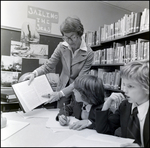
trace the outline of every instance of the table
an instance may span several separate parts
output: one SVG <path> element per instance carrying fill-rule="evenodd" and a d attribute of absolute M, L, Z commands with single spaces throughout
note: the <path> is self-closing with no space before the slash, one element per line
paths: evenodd
<path fill-rule="evenodd" d="M 3 116 L 7 118 L 7 120 L 13 120 L 18 121 L 29 122 L 30 124 L 16 133 L 5 140 L 3 141 L 1 141 L 1 147 L 54 147 L 58 145 L 65 140 L 67 140 L 67 138 L 69 138 L 74 135 L 80 136 L 84 138 L 86 138 L 91 135 L 100 136 L 104 135 L 102 134 L 100 134 L 95 131 L 96 130 L 90 129 L 86 129 L 79 131 L 74 130 L 58 132 L 53 132 L 50 128 L 46 128 L 46 123 L 48 120 L 48 118 L 31 118 L 25 119 L 17 112 L 6 112 L 2 114 L 4 115 Z M 104 144 L 106 143 L 108 146 L 108 141 L 110 141 L 110 147 L 112 147 L 111 141 L 112 142 L 114 141 L 113 137 L 117 139 L 120 137 L 118 137 L 106 135 L 104 136 L 108 136 L 108 140 L 109 139 L 107 142 L 103 143 Z M 78 139 L 75 139 L 78 145 L 80 146 L 80 143 L 78 143 Z M 93 146 L 95 146 L 94 144 L 94 140 L 93 142 Z M 124 138 L 120 138 L 121 140 Z M 101 147 L 101 145 L 98 146 Z"/>

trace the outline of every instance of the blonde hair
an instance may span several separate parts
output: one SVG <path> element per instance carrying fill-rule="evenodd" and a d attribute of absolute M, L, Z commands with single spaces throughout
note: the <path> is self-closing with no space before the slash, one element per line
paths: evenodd
<path fill-rule="evenodd" d="M 148 91 L 148 96 L 149 94 L 149 60 L 145 60 L 141 61 L 134 61 L 129 63 L 121 68 L 121 73 L 120 73 L 122 78 L 132 79 L 135 80 L 142 85 L 142 87 L 147 93 Z"/>

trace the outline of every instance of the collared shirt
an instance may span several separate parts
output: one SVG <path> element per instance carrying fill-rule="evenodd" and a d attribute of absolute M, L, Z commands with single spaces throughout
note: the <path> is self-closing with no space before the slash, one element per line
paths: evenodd
<path fill-rule="evenodd" d="M 89 113 L 91 109 L 92 105 L 88 104 L 89 105 L 84 105 L 84 103 L 82 107 L 81 118 L 84 119 L 88 119 Z"/>
<path fill-rule="evenodd" d="M 137 117 L 138 117 L 140 125 L 140 130 L 141 140 L 142 146 L 144 146 L 143 137 L 143 131 L 146 115 L 147 114 L 149 107 L 149 100 L 144 103 L 138 106 L 136 105 L 138 104 L 133 103 L 132 106 L 131 114 L 132 113 L 134 108 L 137 107 L 138 111 Z"/>
<path fill-rule="evenodd" d="M 79 48 L 80 49 L 75 50 L 74 54 L 71 48 L 67 42 L 65 41 L 62 43 L 63 45 L 68 47 L 69 51 L 70 49 L 72 54 L 73 59 L 75 56 L 79 51 L 80 50 L 87 51 L 87 47 L 84 39 L 84 36 L 82 36 L 81 39 L 82 39 L 81 44 Z"/>

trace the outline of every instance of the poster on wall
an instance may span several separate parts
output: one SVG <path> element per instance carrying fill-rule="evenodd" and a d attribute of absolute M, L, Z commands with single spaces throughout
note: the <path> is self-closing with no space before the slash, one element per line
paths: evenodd
<path fill-rule="evenodd" d="M 48 45 L 40 44 L 29 44 L 29 46 L 22 46 L 22 43 L 17 41 L 11 41 L 10 57 L 11 56 L 17 57 L 28 58 L 33 58 L 38 59 L 36 58 L 48 59 Z"/>
<path fill-rule="evenodd" d="M 35 7 L 31 6 L 28 6 L 28 9 L 27 14 L 28 18 L 35 19 L 36 21 L 36 27 L 37 31 L 47 33 L 51 33 L 52 22 L 53 23 L 58 23 L 59 17 L 59 16 L 58 12 L 51 11 Z"/>
<path fill-rule="evenodd" d="M 4 71 L 20 72 L 21 72 L 22 66 L 22 58 L 18 57 L 8 56 L 2 55 L 1 62 L 1 70 Z"/>
<path fill-rule="evenodd" d="M 1 71 L 1 86 L 4 87 L 10 87 L 14 84 L 18 83 L 19 77 L 20 72 L 16 72 L 6 71 Z"/>

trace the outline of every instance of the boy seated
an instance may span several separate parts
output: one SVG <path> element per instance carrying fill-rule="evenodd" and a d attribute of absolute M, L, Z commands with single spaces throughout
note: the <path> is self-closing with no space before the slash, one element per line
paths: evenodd
<path fill-rule="evenodd" d="M 119 107 L 114 114 L 109 109 L 113 101 L 116 101 L 115 98 L 110 96 L 110 98 L 105 101 L 103 106 L 102 109 L 97 109 L 96 112 L 96 117 L 95 122 L 96 130 L 98 133 L 111 134 L 113 135 L 115 131 L 118 127 L 121 127 L 121 131 L 122 135 L 121 136 L 125 138 L 131 138 L 135 140 L 134 143 L 128 143 L 121 146 L 126 147 L 135 147 L 139 146 L 144 147 L 149 147 L 149 140 L 150 142 L 149 135 L 149 60 L 145 60 L 147 61 L 133 61 L 122 67 L 121 72 L 121 76 L 123 81 L 124 87 L 124 91 L 126 98 L 126 100 L 122 101 L 122 102 Z"/>
<path fill-rule="evenodd" d="M 61 108 L 57 117 L 56 118 L 57 122 L 59 119 L 59 123 L 63 126 L 67 125 L 69 122 L 70 121 L 69 116 L 73 116 L 78 119 L 80 120 L 80 121 L 73 123 L 75 124 L 70 125 L 70 129 L 79 130 L 86 128 L 95 129 L 95 118 L 96 108 L 97 108 L 101 109 L 103 105 L 104 101 L 104 88 L 102 80 L 96 76 L 90 75 L 83 75 L 85 76 L 80 76 L 77 78 L 76 79 L 74 83 L 74 87 L 75 89 L 73 90 L 74 94 L 74 98 L 72 98 L 72 100 L 70 104 Z M 112 93 L 112 95 L 111 96 L 117 100 L 119 100 L 115 102 L 117 107 L 120 105 L 121 101 L 125 99 L 123 95 L 120 93 Z M 66 117 L 65 118 L 65 113 L 68 116 Z"/>
<path fill-rule="evenodd" d="M 73 116 L 78 119 L 81 120 L 76 122 L 69 127 L 70 129 L 79 130 L 86 128 L 86 127 L 93 128 L 95 127 L 95 111 L 97 107 L 102 108 L 102 106 L 104 102 L 104 88 L 103 83 L 101 79 L 95 76 L 91 75 L 85 75 L 77 77 L 74 83 L 74 90 L 73 90 L 75 98 L 72 98 L 72 100 L 70 104 L 61 108 L 57 117 L 56 118 L 62 126 L 67 125 L 69 122 L 70 121 L 69 116 Z M 65 115 L 66 113 L 67 117 L 66 119 Z"/>

